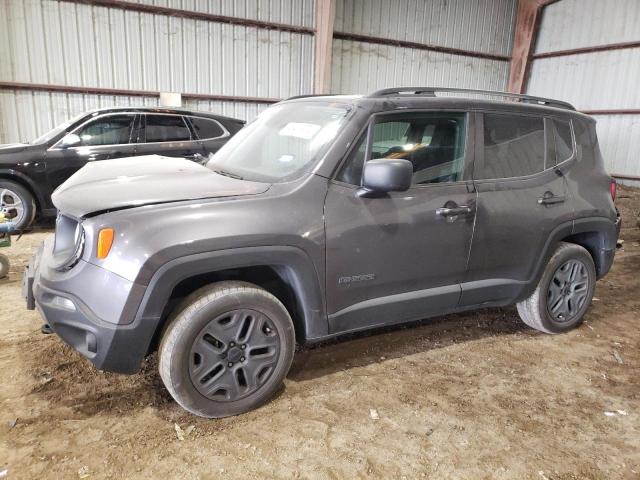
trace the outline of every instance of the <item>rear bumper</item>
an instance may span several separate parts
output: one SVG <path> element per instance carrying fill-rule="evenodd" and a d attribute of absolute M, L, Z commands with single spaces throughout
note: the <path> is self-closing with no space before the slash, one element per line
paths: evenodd
<path fill-rule="evenodd" d="M 97 369 L 122 373 L 132 373 L 137 372 L 148 349 L 156 324 L 152 322 L 132 321 L 137 305 L 132 309 L 129 300 L 136 295 L 137 287 L 132 283 L 97 266 L 84 262 L 75 266 L 67 273 L 54 273 L 48 266 L 49 242 L 45 242 L 26 268 L 23 283 L 23 293 L 29 309 L 37 309 L 44 320 L 59 337 L 93 363 Z M 127 318 L 130 323 L 123 323 Z M 97 297 L 104 301 L 98 302 Z"/>
<path fill-rule="evenodd" d="M 603 248 L 598 252 L 599 258 L 597 264 L 597 278 L 599 279 L 605 276 L 609 271 L 614 261 L 616 248 L 614 247 L 612 248 Z M 617 215 L 615 224 L 616 234 L 614 245 L 615 245 L 619 237 L 621 229 L 621 217 L 619 213 L 616 208 L 616 213 Z"/>

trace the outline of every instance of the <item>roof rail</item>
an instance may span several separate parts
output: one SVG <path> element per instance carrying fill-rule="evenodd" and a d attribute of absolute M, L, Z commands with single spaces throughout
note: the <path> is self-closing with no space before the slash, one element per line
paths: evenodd
<path fill-rule="evenodd" d="M 305 94 L 303 95 L 298 95 L 286 98 L 285 100 L 291 100 L 303 98 L 319 97 L 336 95 L 334 94 Z"/>
<path fill-rule="evenodd" d="M 526 103 L 549 106 L 571 110 L 576 110 L 573 106 L 567 102 L 546 98 L 527 95 L 496 91 L 455 88 L 435 87 L 401 87 L 397 88 L 389 88 L 375 91 L 367 97 L 374 98 L 397 95 L 408 95 L 410 94 L 436 97 L 435 92 L 473 94 L 479 94 L 491 96 L 498 96 L 508 98 L 517 99 L 522 103 Z"/>

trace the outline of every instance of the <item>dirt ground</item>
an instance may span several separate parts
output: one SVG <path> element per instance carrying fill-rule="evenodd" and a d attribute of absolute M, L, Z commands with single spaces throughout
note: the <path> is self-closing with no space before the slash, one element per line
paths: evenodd
<path fill-rule="evenodd" d="M 172 400 L 160 382 L 155 358 L 148 359 L 142 372 L 131 377 L 99 372 L 55 336 L 42 336 L 38 314 L 26 310 L 20 294 L 21 269 L 47 232 L 29 233 L 4 252 L 12 258 L 10 278 L 0 281 L 0 324 L 4 333 L 0 342 L 0 479 L 5 468 L 9 479 L 114 478 L 386 478 L 608 479 L 640 477 L 640 229 L 636 223 L 640 209 L 640 191 L 620 189 L 618 203 L 623 215 L 623 248 L 619 249 L 612 272 L 598 283 L 596 296 L 583 326 L 566 335 L 548 336 L 525 328 L 514 309 L 495 309 L 433 319 L 413 326 L 353 337 L 299 352 L 281 394 L 268 405 L 248 414 L 224 420 L 205 420 L 185 414 Z M 179 440 L 175 425 L 182 429 L 184 440 Z"/>

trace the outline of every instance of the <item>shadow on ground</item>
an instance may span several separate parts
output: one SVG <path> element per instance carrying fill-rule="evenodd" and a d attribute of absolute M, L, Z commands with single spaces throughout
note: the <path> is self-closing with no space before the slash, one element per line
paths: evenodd
<path fill-rule="evenodd" d="M 34 331 L 27 342 L 22 342 L 21 353 L 36 383 L 31 393 L 39 396 L 50 403 L 53 408 L 68 408 L 76 416 L 82 418 L 104 412 L 120 415 L 151 406 L 157 408 L 160 415 L 166 417 L 174 415 L 177 407 L 164 387 L 157 371 L 157 359 L 155 354 L 146 359 L 139 374 L 125 375 L 97 371 L 90 362 L 65 344 L 54 335 L 44 336 Z M 404 357 L 464 342 L 473 342 L 487 337 L 506 336 L 525 331 L 527 335 L 537 335 L 524 327 L 513 309 L 493 309 L 484 311 L 452 315 L 346 336 L 309 348 L 302 348 L 296 354 L 287 380 L 296 382 L 319 378 L 337 372 L 362 367 L 388 359 Z"/>

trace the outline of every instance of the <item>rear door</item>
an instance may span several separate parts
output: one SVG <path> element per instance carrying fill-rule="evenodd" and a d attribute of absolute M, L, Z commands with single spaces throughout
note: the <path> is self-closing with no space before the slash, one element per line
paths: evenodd
<path fill-rule="evenodd" d="M 476 195 L 468 170 L 473 154 L 469 132 L 474 131 L 469 113 L 456 111 L 398 113 L 375 116 L 369 129 L 370 141 L 364 132 L 330 184 L 325 203 L 327 305 L 331 333 L 427 317 L 429 314 L 446 312 L 456 307 L 460 296 L 460 283 L 465 275 L 473 231 Z M 359 195 L 363 168 L 367 150 L 370 158 L 406 158 L 414 164 L 413 186 L 407 192 L 393 192 L 376 198 Z"/>
<path fill-rule="evenodd" d="M 487 112 L 477 114 L 476 135 L 478 146 L 474 171 L 474 181 L 478 194 L 476 222 L 467 276 L 462 285 L 461 307 L 485 303 L 510 304 L 534 276 L 547 239 L 556 225 L 571 220 L 572 216 L 566 181 L 559 169 L 555 169 L 557 161 L 551 120 L 542 116 L 510 113 Z"/>
<path fill-rule="evenodd" d="M 144 114 L 144 123 L 143 132 L 141 136 L 142 140 L 138 146 L 138 155 L 149 155 L 154 154 L 171 157 L 184 157 L 193 160 L 203 153 L 201 147 L 184 116 L 177 114 Z"/>

